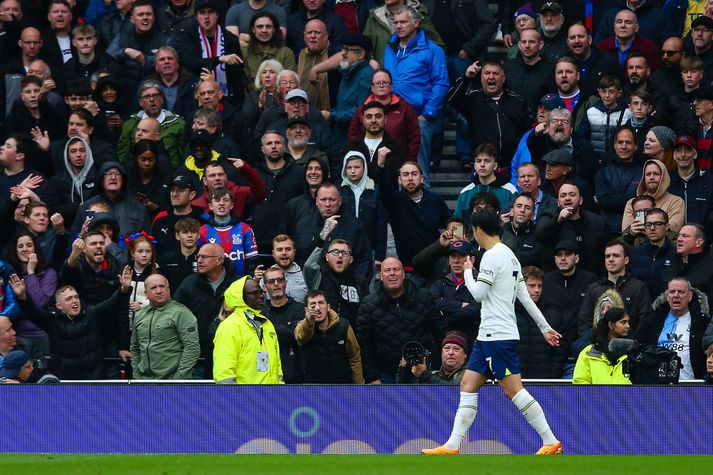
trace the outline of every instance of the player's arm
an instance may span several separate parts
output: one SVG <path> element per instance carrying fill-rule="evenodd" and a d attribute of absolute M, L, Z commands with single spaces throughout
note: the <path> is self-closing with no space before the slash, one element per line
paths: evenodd
<path fill-rule="evenodd" d="M 530 296 L 524 281 L 525 280 L 520 277 L 517 284 L 517 297 L 529 314 L 533 319 L 547 341 L 552 346 L 559 346 L 559 340 L 562 336 L 550 326 L 542 313 Z"/>
<path fill-rule="evenodd" d="M 494 272 L 486 267 L 486 260 L 485 255 L 481 263 L 481 270 L 478 272 L 477 277 L 474 277 L 473 262 L 474 258 L 472 256 L 468 256 L 464 264 L 464 279 L 467 288 L 473 297 L 477 302 L 482 302 L 487 295 L 493 283 L 491 279 L 495 274 Z"/>

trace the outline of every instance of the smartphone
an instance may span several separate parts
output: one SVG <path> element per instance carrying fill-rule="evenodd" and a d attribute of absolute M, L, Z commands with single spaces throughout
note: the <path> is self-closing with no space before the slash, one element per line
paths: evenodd
<path fill-rule="evenodd" d="M 464 238 L 464 228 L 463 224 L 459 223 L 454 223 L 451 229 L 454 241 L 455 240 L 463 240 Z"/>
<path fill-rule="evenodd" d="M 96 211 L 92 210 L 87 210 L 85 213 L 87 218 L 89 219 L 93 219 L 95 217 L 96 213 Z"/>
<path fill-rule="evenodd" d="M 112 110 L 106 110 L 104 113 L 107 119 L 109 119 L 115 116 L 116 114 L 116 112 Z"/>
<path fill-rule="evenodd" d="M 142 203 L 146 203 L 148 200 L 148 196 L 142 193 L 136 193 L 136 200 Z"/>
<path fill-rule="evenodd" d="M 645 213 L 642 209 L 642 211 L 636 211 L 634 214 L 635 220 L 637 220 L 643 222 L 644 222 L 645 218 Z"/>

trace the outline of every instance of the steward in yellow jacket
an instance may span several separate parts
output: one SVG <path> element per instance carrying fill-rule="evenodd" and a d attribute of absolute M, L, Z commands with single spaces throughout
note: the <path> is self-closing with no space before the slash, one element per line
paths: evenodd
<path fill-rule="evenodd" d="M 225 305 L 235 310 L 218 327 L 214 338 L 213 367 L 214 380 L 219 384 L 284 384 L 277 334 L 273 324 L 260 312 L 264 301 L 264 295 L 258 283 L 246 276 L 234 282 L 225 292 Z"/>

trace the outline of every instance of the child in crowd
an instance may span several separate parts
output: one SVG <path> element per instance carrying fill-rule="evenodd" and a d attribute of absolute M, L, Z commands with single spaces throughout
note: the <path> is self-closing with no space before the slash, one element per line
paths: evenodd
<path fill-rule="evenodd" d="M 160 257 L 159 265 L 161 272 L 167 279 L 171 290 L 175 291 L 187 276 L 198 271 L 197 266 L 197 257 L 199 230 L 201 226 L 200 222 L 193 218 L 190 217 L 181 219 L 175 223 L 175 238 L 180 244 L 180 250 L 169 252 Z"/>

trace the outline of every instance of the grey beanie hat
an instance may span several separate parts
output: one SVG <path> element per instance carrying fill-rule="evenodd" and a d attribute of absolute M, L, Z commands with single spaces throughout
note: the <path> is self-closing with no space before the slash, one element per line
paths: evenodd
<path fill-rule="evenodd" d="M 665 150 L 673 149 L 677 135 L 673 130 L 668 127 L 664 126 L 654 126 L 649 130 L 654 134 L 661 145 Z"/>

